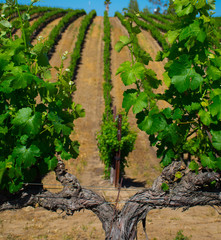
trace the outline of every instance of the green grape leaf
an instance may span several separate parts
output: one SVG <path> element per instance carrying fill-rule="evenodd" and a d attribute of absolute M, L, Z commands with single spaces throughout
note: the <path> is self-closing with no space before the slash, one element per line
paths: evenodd
<path fill-rule="evenodd" d="M 142 122 L 139 123 L 138 126 L 141 130 L 146 132 L 148 134 L 153 134 L 157 132 L 159 132 L 165 129 L 167 125 L 167 123 L 165 119 L 162 114 L 156 114 L 154 115 L 150 115 L 145 117 Z"/>
<path fill-rule="evenodd" d="M 174 61 L 170 67 L 169 72 L 168 72 L 171 79 L 171 83 L 175 85 L 176 89 L 181 93 L 182 93 L 188 89 L 189 87 L 193 90 L 199 87 L 202 82 L 203 82 L 203 78 L 193 69 L 191 65 L 191 61 L 188 60 L 188 56 L 186 55 L 182 55 L 178 61 L 176 60 Z"/>
<path fill-rule="evenodd" d="M 193 111 L 200 110 L 201 106 L 200 103 L 194 102 L 192 102 L 191 105 L 185 105 L 184 107 L 187 111 L 191 112 L 189 111 Z"/>
<path fill-rule="evenodd" d="M 85 111 L 82 107 L 82 105 L 78 104 L 74 105 L 76 104 L 74 103 L 72 104 L 72 108 L 75 112 L 74 111 L 75 119 L 78 118 L 86 117 L 85 116 Z"/>
<path fill-rule="evenodd" d="M 36 77 L 32 74 L 27 72 L 24 72 L 20 65 L 19 67 L 14 67 L 11 69 L 12 71 L 8 77 L 7 75 L 7 79 L 9 80 L 13 80 L 11 82 L 11 87 L 15 89 L 23 89 L 27 87 Z M 24 69 L 26 68 L 25 66 Z"/>
<path fill-rule="evenodd" d="M 0 23 L 0 28 L 12 28 L 12 25 L 9 21 L 5 20 L 1 20 Z"/>
<path fill-rule="evenodd" d="M 140 79 L 144 78 L 146 69 L 145 68 L 142 64 L 138 62 L 131 66 L 131 63 L 129 62 L 124 62 L 123 65 L 122 63 L 118 69 L 116 74 L 117 74 L 121 73 L 121 77 L 123 82 L 125 85 L 126 86 L 130 85 L 136 82 L 138 77 L 138 79 Z"/>
<path fill-rule="evenodd" d="M 0 52 L 0 76 L 4 73 L 5 69 L 5 68 L 8 64 L 10 59 L 7 59 L 10 57 L 5 54 L 1 54 Z"/>
<path fill-rule="evenodd" d="M 10 193 L 14 193 L 21 189 L 23 185 L 23 181 L 22 183 L 19 179 L 17 179 L 14 181 L 9 183 L 9 191 Z"/>
<path fill-rule="evenodd" d="M 164 192 L 165 192 L 169 191 L 169 187 L 167 183 L 162 183 L 161 187 Z"/>
<path fill-rule="evenodd" d="M 72 156 L 71 154 L 67 152 L 63 149 L 61 154 L 61 158 L 65 160 L 69 160 Z"/>
<path fill-rule="evenodd" d="M 176 108 L 174 111 L 173 116 L 172 115 L 173 120 L 181 119 L 183 114 L 182 110 L 180 108 Z"/>
<path fill-rule="evenodd" d="M 216 131 L 212 130 L 210 131 L 212 135 L 212 144 L 216 149 L 220 151 L 221 149 L 221 131 Z"/>
<path fill-rule="evenodd" d="M 206 4 L 206 0 L 200 0 L 202 1 L 198 1 L 195 6 L 196 6 L 196 10 L 197 9 L 203 8 Z"/>
<path fill-rule="evenodd" d="M 145 92 L 141 92 L 136 99 L 134 103 L 133 109 L 133 113 L 136 114 L 140 112 L 145 108 L 148 106 L 147 95 Z"/>
<path fill-rule="evenodd" d="M 120 41 L 118 41 L 115 45 L 115 50 L 118 52 L 120 52 L 124 46 L 124 44 Z"/>
<path fill-rule="evenodd" d="M 170 149 L 166 151 L 166 155 L 165 153 L 164 156 L 161 161 L 161 164 L 165 167 L 169 165 L 172 161 L 175 156 L 174 151 L 171 149 Z"/>
<path fill-rule="evenodd" d="M 175 178 L 180 179 L 182 178 L 183 174 L 179 171 L 178 170 L 175 174 Z"/>
<path fill-rule="evenodd" d="M 167 36 L 169 43 L 171 44 L 176 40 L 180 33 L 180 30 L 175 30 L 173 31 L 169 30 L 166 36 Z"/>
<path fill-rule="evenodd" d="M 56 113 L 52 112 L 51 111 L 48 115 L 48 120 L 50 120 L 54 126 L 55 131 L 59 134 L 62 132 L 65 135 L 70 135 L 72 130 L 72 129 L 64 124 L 61 124 L 65 121 L 59 117 Z"/>
<path fill-rule="evenodd" d="M 175 1 L 175 10 L 178 16 L 181 17 L 185 15 L 187 15 L 193 12 L 194 8 L 192 5 L 192 4 L 189 3 L 189 0 L 187 2 L 186 0 L 184 1 L 176 3 Z"/>
<path fill-rule="evenodd" d="M 209 76 L 207 76 L 208 78 L 214 80 L 212 81 L 220 80 L 221 78 L 221 71 L 217 68 L 214 66 L 209 66 L 207 70 L 207 74 Z"/>
<path fill-rule="evenodd" d="M 215 96 L 212 100 L 213 102 L 209 107 L 209 111 L 210 109 L 211 114 L 213 117 L 217 115 L 217 119 L 220 120 L 221 120 L 221 95 L 219 95 Z"/>
<path fill-rule="evenodd" d="M 202 155 L 200 159 L 201 159 L 202 166 L 204 167 L 208 167 L 210 169 L 216 169 L 216 163 L 215 158 L 211 152 L 210 152 L 208 156 L 204 154 L 205 155 Z"/>
<path fill-rule="evenodd" d="M 200 25 L 200 21 L 199 20 L 195 20 L 193 23 L 184 28 L 181 32 L 179 36 L 179 41 L 181 41 L 190 37 L 196 37 L 197 40 L 201 42 L 205 42 L 204 41 L 206 38 L 206 32 L 202 29 Z"/>
<path fill-rule="evenodd" d="M 172 125 L 168 125 L 164 130 L 162 135 L 165 140 L 163 141 L 168 142 L 172 142 L 173 146 L 174 145 L 178 142 L 179 138 L 177 126 L 174 124 L 170 124 Z"/>
<path fill-rule="evenodd" d="M 192 69 L 192 73 L 190 77 L 191 77 L 190 89 L 191 88 L 193 90 L 197 89 L 201 84 L 203 81 L 203 79 L 201 75 L 197 73 L 196 73 L 194 69 Z"/>
<path fill-rule="evenodd" d="M 171 79 L 168 74 L 169 73 L 165 72 L 163 74 L 163 78 L 164 82 L 168 88 L 170 87 L 171 83 Z"/>
<path fill-rule="evenodd" d="M 21 142 L 21 144 L 25 145 L 28 139 L 28 135 L 25 135 L 21 136 L 20 140 Z"/>
<path fill-rule="evenodd" d="M 39 157 L 40 155 L 40 150 L 37 146 L 33 145 L 32 145 L 28 148 L 25 147 L 27 146 L 18 146 L 15 148 L 14 149 L 12 156 L 17 159 L 17 166 L 24 166 L 24 168 L 28 168 L 35 164 L 36 162 L 36 157 Z"/>
<path fill-rule="evenodd" d="M 8 131 L 8 127 L 7 126 L 3 127 L 0 126 L 0 134 L 4 134 L 5 135 Z"/>
<path fill-rule="evenodd" d="M 70 153 L 75 160 L 78 156 L 79 154 L 79 149 L 80 145 L 78 141 L 72 141 L 71 144 Z"/>
<path fill-rule="evenodd" d="M 141 32 L 141 31 L 139 27 L 140 26 L 134 26 L 136 27 L 132 27 L 132 32 L 136 34 L 142 33 Z"/>
<path fill-rule="evenodd" d="M 57 165 L 58 161 L 56 157 L 50 158 L 49 156 L 48 158 L 44 158 L 44 162 L 47 164 L 48 168 L 49 171 L 55 170 L 54 169 Z"/>
<path fill-rule="evenodd" d="M 32 109 L 28 107 L 27 108 L 23 108 L 18 111 L 15 117 L 12 121 L 12 124 L 19 125 L 25 124 L 29 119 L 32 113 Z"/>
<path fill-rule="evenodd" d="M 136 100 L 138 92 L 136 92 L 138 91 L 134 89 L 130 89 L 126 91 L 125 91 L 123 95 L 124 96 L 123 100 L 122 107 L 125 109 L 126 113 L 127 114 L 132 106 Z"/>
<path fill-rule="evenodd" d="M 18 126 L 22 133 L 29 135 L 35 135 L 39 133 L 41 127 L 42 121 L 41 113 L 37 112 L 32 116 L 32 109 L 30 108 L 21 108 L 17 113 L 15 117 L 12 121 L 12 123 L 16 126 Z"/>
<path fill-rule="evenodd" d="M 193 160 L 192 160 L 189 165 L 189 167 L 191 170 L 196 172 L 197 173 L 198 173 L 199 165 L 198 163 Z"/>
<path fill-rule="evenodd" d="M 168 119 L 172 117 L 172 109 L 168 107 L 169 108 L 166 108 L 162 111 L 166 118 Z"/>
<path fill-rule="evenodd" d="M 211 124 L 212 120 L 209 112 L 204 111 L 206 110 L 200 109 L 199 113 L 200 119 L 204 125 L 209 126 Z"/>
<path fill-rule="evenodd" d="M 120 40 L 124 45 L 124 46 L 130 43 L 131 43 L 131 39 L 126 36 L 120 36 Z"/>
<path fill-rule="evenodd" d="M 210 8 L 210 9 L 215 10 L 216 8 L 215 4 L 215 0 L 208 0 L 208 4 Z"/>
<path fill-rule="evenodd" d="M 0 184 L 1 184 L 4 173 L 6 169 L 5 164 L 5 162 L 1 162 L 0 160 Z"/>
<path fill-rule="evenodd" d="M 168 74 L 171 79 L 171 83 L 175 85 L 176 89 L 181 93 L 185 91 L 189 88 L 190 84 L 190 77 L 192 73 L 191 63 L 186 55 L 182 55 L 178 61 L 176 59 L 171 65 Z"/>

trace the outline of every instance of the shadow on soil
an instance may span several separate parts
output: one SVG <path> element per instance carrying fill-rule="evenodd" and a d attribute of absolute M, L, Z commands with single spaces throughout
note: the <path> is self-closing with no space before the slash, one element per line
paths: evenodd
<path fill-rule="evenodd" d="M 141 182 L 135 181 L 135 179 L 129 178 L 125 178 L 124 176 L 123 180 L 122 187 L 127 187 L 125 188 L 134 187 L 140 187 L 144 188 L 146 183 L 145 181 Z"/>

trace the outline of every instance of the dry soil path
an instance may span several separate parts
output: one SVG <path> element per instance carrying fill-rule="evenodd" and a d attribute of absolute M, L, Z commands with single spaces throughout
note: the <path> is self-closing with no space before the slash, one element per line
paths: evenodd
<path fill-rule="evenodd" d="M 53 68 L 56 67 L 60 67 L 61 63 L 61 58 L 65 51 L 68 51 L 67 59 L 63 61 L 63 68 L 64 70 L 70 66 L 71 57 L 71 53 L 73 52 L 77 38 L 80 26 L 81 26 L 81 22 L 84 17 L 84 16 L 78 18 L 69 25 L 62 35 L 61 39 L 60 39 L 55 48 L 55 51 L 52 56 L 50 60 L 50 64 L 52 67 L 51 71 L 52 77 L 53 80 L 54 78 L 55 80 L 57 71 Z"/>
<path fill-rule="evenodd" d="M 85 165 L 84 169 L 78 176 L 82 185 L 87 186 L 97 185 L 101 183 L 103 167 L 99 159 L 99 155 L 96 138 L 96 133 L 100 130 L 100 126 L 104 110 L 103 89 L 103 39 L 103 17 L 95 17 L 86 37 L 84 48 L 81 54 L 81 62 L 77 74 L 75 83 L 76 83 L 77 90 L 74 94 L 74 101 L 81 104 L 85 110 L 85 117 L 75 121 L 75 128 L 76 134 L 71 137 L 80 141 L 80 154 L 76 162 L 76 163 Z"/>
<path fill-rule="evenodd" d="M 53 28 L 59 23 L 62 18 L 63 17 L 60 17 L 56 19 L 51 22 L 44 27 L 32 42 L 32 45 L 35 45 L 37 42 L 38 37 L 40 36 L 44 38 L 44 41 L 47 40 L 48 37 Z"/>

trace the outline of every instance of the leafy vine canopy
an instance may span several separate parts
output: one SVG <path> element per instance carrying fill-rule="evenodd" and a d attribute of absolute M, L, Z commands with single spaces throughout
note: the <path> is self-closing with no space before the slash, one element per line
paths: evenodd
<path fill-rule="evenodd" d="M 165 167 L 173 162 L 171 161 L 184 160 L 192 171 L 198 172 L 201 168 L 210 169 L 216 171 L 221 171 L 221 159 L 220 155 L 221 147 L 221 61 L 221 53 L 219 39 L 220 34 L 214 26 L 214 20 L 212 16 L 215 5 L 215 0 L 190 0 L 173 0 L 173 6 L 176 11 L 177 17 L 174 28 L 167 33 L 167 37 L 170 45 L 169 49 L 157 53 L 156 61 L 161 61 L 167 59 L 163 76 L 164 83 L 167 87 L 164 93 L 160 94 L 153 93 L 162 82 L 158 80 L 155 73 L 144 65 L 145 61 L 137 55 L 136 49 L 138 44 L 136 35 L 140 32 L 132 25 L 133 17 L 129 17 L 127 21 L 130 25 L 131 32 L 130 37 L 122 36 L 114 48 L 119 52 L 123 47 L 127 46 L 131 53 L 131 61 L 123 62 L 116 73 L 120 74 L 123 82 L 126 86 L 130 85 L 137 86 L 124 91 L 123 106 L 127 112 L 132 108 L 133 113 L 136 115 L 138 127 L 149 135 L 151 144 L 157 147 L 157 156 L 162 159 L 161 164 Z M 159 109 L 157 102 L 160 100 L 166 101 L 170 107 Z"/>

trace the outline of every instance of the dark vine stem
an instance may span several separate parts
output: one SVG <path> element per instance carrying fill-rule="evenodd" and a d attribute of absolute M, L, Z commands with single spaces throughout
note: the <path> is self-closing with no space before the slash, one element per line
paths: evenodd
<path fill-rule="evenodd" d="M 18 193 L 8 196 L 0 192 L 0 211 L 15 209 L 19 209 L 28 206 L 36 206 L 36 204 L 51 211 L 56 211 L 60 209 L 69 215 L 73 215 L 74 212 L 86 209 L 93 211 L 98 217 L 102 223 L 103 228 L 106 234 L 106 239 L 116 240 L 121 239 L 126 240 L 135 239 L 138 222 L 144 220 L 150 210 L 158 208 L 170 208 L 174 209 L 179 208 L 186 210 L 191 207 L 199 205 L 203 206 L 207 205 L 212 206 L 221 206 L 221 198 L 220 189 L 221 177 L 219 173 L 209 172 L 200 172 L 197 176 L 194 172 L 190 172 L 187 168 L 183 169 L 181 162 L 175 162 L 164 169 L 162 173 L 155 181 L 151 189 L 147 189 L 139 192 L 126 201 L 125 205 L 121 211 L 94 192 L 88 189 L 82 188 L 76 177 L 66 171 L 64 163 L 60 159 L 55 171 L 57 179 L 63 186 L 63 190 L 58 193 L 53 193 L 43 190 L 42 187 L 27 187 L 23 189 Z M 217 181 L 217 185 L 213 192 L 207 191 L 204 186 L 213 180 Z M 178 182 L 174 182 L 175 174 L 178 170 L 182 171 L 184 177 Z M 164 181 L 168 181 L 171 187 L 167 192 L 162 191 L 161 186 Z"/>

